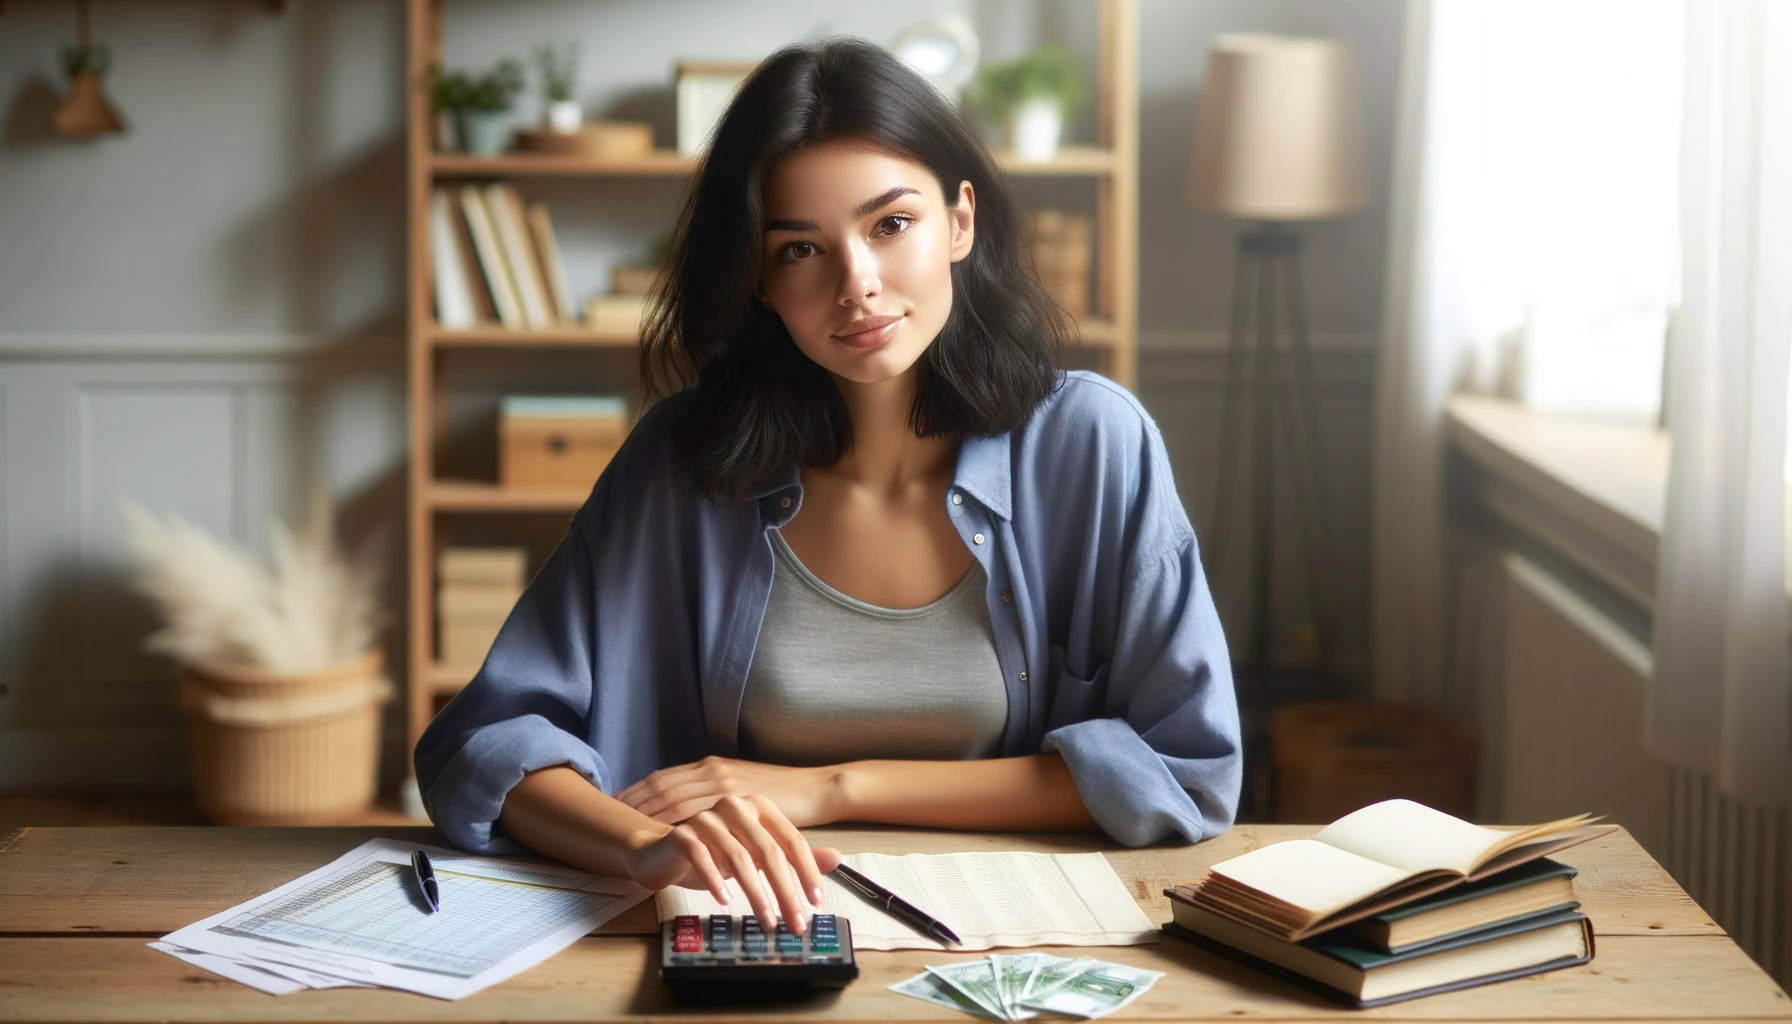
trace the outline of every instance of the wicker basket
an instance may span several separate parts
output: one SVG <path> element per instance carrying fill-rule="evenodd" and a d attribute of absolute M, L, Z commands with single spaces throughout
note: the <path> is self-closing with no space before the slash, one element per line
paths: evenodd
<path fill-rule="evenodd" d="M 211 665 L 185 667 L 178 681 L 178 704 L 189 719 L 196 799 L 203 814 L 222 824 L 301 824 L 340 820 L 370 809 L 376 794 L 381 707 L 392 696 L 393 686 L 383 673 L 383 656 L 377 649 L 333 669 L 303 674 L 271 673 L 247 667 Z"/>

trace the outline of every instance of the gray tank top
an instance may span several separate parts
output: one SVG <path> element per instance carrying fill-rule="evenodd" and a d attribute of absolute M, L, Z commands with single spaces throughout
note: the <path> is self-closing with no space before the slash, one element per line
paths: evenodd
<path fill-rule="evenodd" d="M 1005 730 L 1008 699 L 986 606 L 986 575 L 977 562 L 944 597 L 917 609 L 887 609 L 858 600 L 836 590 L 807 570 L 776 529 L 770 531 L 776 553 L 774 582 L 743 695 L 740 719 L 741 756 L 756 761 L 794 765 L 819 765 L 866 759 L 962 760 L 996 756 Z"/>

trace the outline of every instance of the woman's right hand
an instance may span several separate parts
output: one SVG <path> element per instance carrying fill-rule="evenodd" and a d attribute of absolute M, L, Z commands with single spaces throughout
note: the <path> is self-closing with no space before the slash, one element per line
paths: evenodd
<path fill-rule="evenodd" d="M 822 875 L 835 869 L 842 857 L 835 848 L 813 848 L 771 800 L 756 795 L 729 796 L 673 827 L 668 833 L 633 844 L 630 854 L 630 878 L 655 891 L 670 885 L 708 890 L 719 902 L 728 903 L 726 879 L 737 878 L 754 914 L 766 924 L 781 919 L 798 935 L 806 929 L 809 911 L 805 904 L 821 906 Z M 768 894 L 762 882 L 761 869 L 773 890 Z"/>

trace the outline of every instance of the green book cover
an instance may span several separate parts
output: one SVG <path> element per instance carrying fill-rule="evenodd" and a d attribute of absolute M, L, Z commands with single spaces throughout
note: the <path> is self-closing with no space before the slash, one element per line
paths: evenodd
<path fill-rule="evenodd" d="M 1586 916 L 1575 911 L 1554 908 L 1535 914 L 1496 923 L 1486 927 L 1457 933 L 1392 953 L 1371 948 L 1358 942 L 1328 935 L 1307 940 L 1300 945 L 1364 971 L 1371 970 L 1391 964 L 1558 924 L 1568 921 L 1581 920 Z"/>

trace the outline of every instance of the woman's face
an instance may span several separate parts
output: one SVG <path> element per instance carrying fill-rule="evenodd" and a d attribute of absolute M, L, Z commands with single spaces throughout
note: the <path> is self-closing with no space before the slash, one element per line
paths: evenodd
<path fill-rule="evenodd" d="M 954 302 L 950 266 L 971 252 L 975 200 L 969 181 L 960 183 L 955 208 L 950 206 L 928 167 L 868 143 L 836 142 L 793 153 L 773 167 L 764 184 L 765 225 L 759 298 L 778 313 L 801 352 L 840 378 L 867 384 L 893 379 L 908 371 L 939 333 Z"/>

